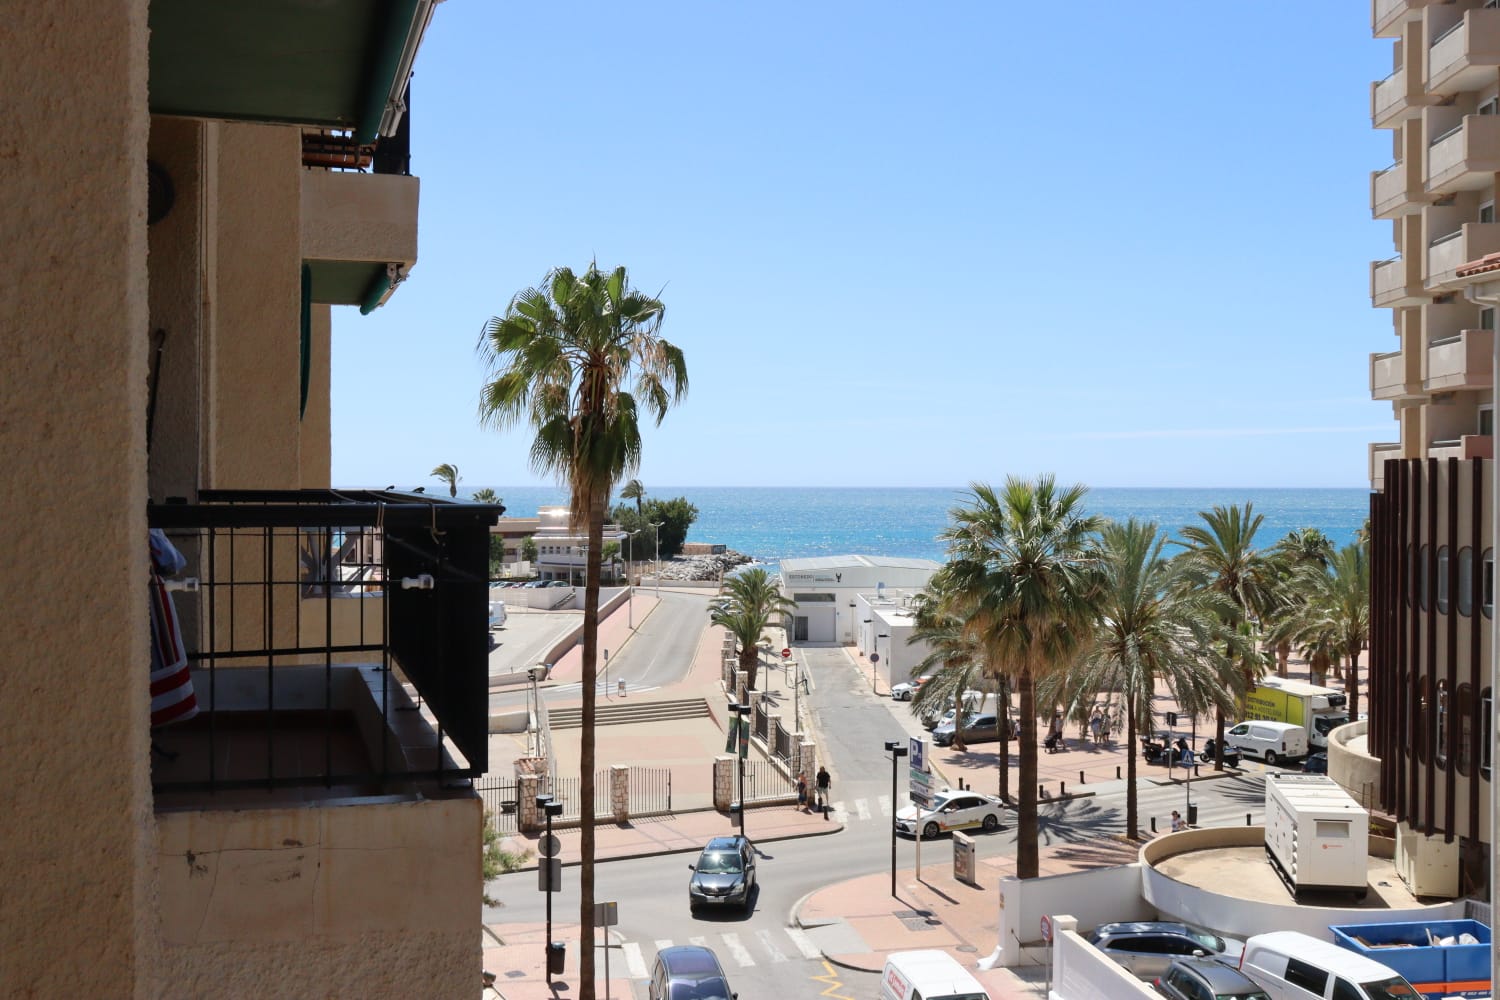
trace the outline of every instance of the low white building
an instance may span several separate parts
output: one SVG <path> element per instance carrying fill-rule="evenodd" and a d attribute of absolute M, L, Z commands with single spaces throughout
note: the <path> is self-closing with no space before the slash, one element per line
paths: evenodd
<path fill-rule="evenodd" d="M 569 508 L 563 506 L 543 506 L 538 509 L 537 526 L 533 537 L 537 550 L 536 568 L 538 576 L 544 580 L 564 580 L 581 587 L 585 582 L 587 533 L 586 528 L 576 531 L 570 526 Z M 609 580 L 616 578 L 622 572 L 626 533 L 615 524 L 604 524 L 603 544 L 616 543 L 620 554 L 616 557 L 613 566 L 607 560 L 602 566 L 602 579 Z"/>
<path fill-rule="evenodd" d="M 834 642 L 854 644 L 864 617 L 859 611 L 859 595 L 869 593 L 882 596 L 888 588 L 894 591 L 915 592 L 924 589 L 931 575 L 941 567 L 933 560 L 863 555 L 785 559 L 780 564 L 781 589 L 795 604 L 789 638 L 794 642 Z"/>

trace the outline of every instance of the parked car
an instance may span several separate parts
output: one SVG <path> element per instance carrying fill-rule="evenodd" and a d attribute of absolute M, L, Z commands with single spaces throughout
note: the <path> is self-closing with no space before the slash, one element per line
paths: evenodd
<path fill-rule="evenodd" d="M 738 995 L 731 991 L 723 970 L 714 952 L 703 946 L 688 945 L 669 947 L 659 950 L 648 985 L 648 1000 L 734 1000 Z"/>
<path fill-rule="evenodd" d="M 751 895 L 756 883 L 756 865 L 754 848 L 746 837 L 736 835 L 713 838 L 709 841 L 696 863 L 688 866 L 694 873 L 689 884 L 689 901 L 691 910 L 711 906 L 735 906 L 747 912 L 751 905 Z"/>
<path fill-rule="evenodd" d="M 1225 733 L 1225 744 L 1245 756 L 1261 758 L 1267 765 L 1273 766 L 1281 762 L 1297 761 L 1306 757 L 1309 748 L 1307 730 L 1302 726 L 1283 722 L 1252 720 L 1235 725 Z"/>
<path fill-rule="evenodd" d="M 996 741 L 1000 740 L 999 719 L 994 713 L 982 713 L 977 715 L 970 716 L 963 729 L 963 740 L 965 744 Z M 939 746 L 949 746 L 953 742 L 956 729 L 956 719 L 951 719 L 947 722 L 937 725 L 932 732 L 933 742 Z"/>
<path fill-rule="evenodd" d="M 1322 751 L 1312 754 L 1304 761 L 1303 768 L 1304 773 L 1315 774 L 1327 774 L 1328 768 L 1327 753 Z"/>
<path fill-rule="evenodd" d="M 966 790 L 946 788 L 934 796 L 930 807 L 919 809 L 915 806 L 908 806 L 898 810 L 894 820 L 896 831 L 914 837 L 920 827 L 922 839 L 931 839 L 943 832 L 978 827 L 990 833 L 1000 828 L 1004 806 L 1000 799 Z"/>
<path fill-rule="evenodd" d="M 489 628 L 492 630 L 503 627 L 506 623 L 508 617 L 505 602 L 501 600 L 490 600 L 489 605 Z"/>
<path fill-rule="evenodd" d="M 891 689 L 891 696 L 894 700 L 903 701 L 911 701 L 921 686 L 931 679 L 931 675 L 922 675 L 911 680 L 894 684 Z"/>
<path fill-rule="evenodd" d="M 1089 943 L 1138 977 L 1146 980 L 1163 975 L 1172 961 L 1179 958 L 1204 957 L 1230 965 L 1238 964 L 1244 950 L 1244 942 L 1228 939 L 1184 923 L 1152 921 L 1105 923 L 1096 928 L 1089 937 Z"/>
<path fill-rule="evenodd" d="M 573 586 L 570 582 L 563 580 L 552 580 L 544 585 L 551 588 L 560 588 Z"/>
<path fill-rule="evenodd" d="M 1184 958 L 1172 961 L 1165 973 L 1154 980 L 1153 984 L 1159 994 L 1174 1000 L 1271 1000 L 1267 992 L 1237 969 L 1209 959 Z"/>

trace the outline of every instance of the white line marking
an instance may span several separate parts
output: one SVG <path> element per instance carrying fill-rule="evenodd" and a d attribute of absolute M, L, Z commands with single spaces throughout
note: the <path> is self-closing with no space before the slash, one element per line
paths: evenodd
<path fill-rule="evenodd" d="M 879 798 L 879 810 L 882 816 L 891 816 L 891 800 L 889 795 L 881 795 Z"/>
<path fill-rule="evenodd" d="M 757 937 L 770 956 L 773 963 L 783 963 L 788 961 L 787 956 L 777 948 L 770 930 L 764 929 L 756 932 Z"/>
<path fill-rule="evenodd" d="M 870 813 L 867 801 L 862 798 L 855 800 L 855 806 L 859 820 L 866 820 L 870 818 Z"/>
<path fill-rule="evenodd" d="M 786 933 L 806 959 L 818 959 L 822 957 L 822 952 L 812 941 L 804 931 L 799 928 L 791 927 L 786 928 Z"/>
<path fill-rule="evenodd" d="M 622 945 L 621 949 L 631 978 L 643 979 L 648 978 L 649 974 L 640 945 L 634 942 L 627 942 Z"/>
<path fill-rule="evenodd" d="M 749 967 L 756 964 L 754 958 L 746 947 L 741 942 L 737 933 L 725 933 L 721 935 L 725 945 L 736 962 L 742 967 Z"/>
<path fill-rule="evenodd" d="M 841 823 L 847 823 L 848 819 L 848 815 L 844 803 L 841 801 L 832 805 L 833 815 L 835 820 Z"/>
<path fill-rule="evenodd" d="M 700 936 L 688 938 L 689 944 L 701 947 L 707 947 L 707 941 L 706 937 Z"/>
<path fill-rule="evenodd" d="M 661 939 L 653 941 L 654 949 L 658 952 L 667 948 L 672 947 L 673 943 L 671 939 Z"/>

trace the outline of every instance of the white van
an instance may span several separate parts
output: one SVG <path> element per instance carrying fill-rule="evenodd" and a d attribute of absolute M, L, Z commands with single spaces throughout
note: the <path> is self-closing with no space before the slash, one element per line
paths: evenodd
<path fill-rule="evenodd" d="M 1240 966 L 1241 972 L 1254 981 L 1275 1000 L 1420 1000 L 1420 994 L 1401 976 L 1382 964 L 1332 943 L 1294 931 L 1278 931 L 1253 936 L 1247 940 Z"/>
<path fill-rule="evenodd" d="M 1289 723 L 1257 720 L 1239 723 L 1225 733 L 1225 743 L 1245 755 L 1261 759 L 1268 765 L 1274 765 L 1280 762 L 1302 760 L 1308 755 L 1308 735 L 1305 727 Z"/>
<path fill-rule="evenodd" d="M 934 949 L 892 953 L 885 964 L 879 994 L 880 1000 L 990 1000 L 988 993 L 961 964 L 946 952 Z"/>

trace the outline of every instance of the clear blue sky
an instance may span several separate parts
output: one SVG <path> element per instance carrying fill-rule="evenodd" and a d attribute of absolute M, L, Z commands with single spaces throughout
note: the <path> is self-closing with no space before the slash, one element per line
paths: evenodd
<path fill-rule="evenodd" d="M 1369 219 L 1368 173 L 1391 161 L 1389 136 L 1369 128 L 1369 83 L 1390 72 L 1390 42 L 1370 38 L 1368 3 L 1295 0 L 1137 4 L 891 3 L 533 3 L 451 0 L 438 6 L 415 67 L 412 164 L 421 181 L 420 256 L 409 281 L 374 315 L 334 310 L 333 477 L 336 485 L 430 484 L 433 465 L 458 464 L 466 487 L 543 483 L 527 466 L 529 430 L 482 431 L 475 410 L 485 373 L 474 349 L 481 324 L 554 266 L 627 265 L 637 286 L 661 294 L 668 308 L 663 334 L 687 353 L 691 393 L 645 440 L 642 481 L 690 485 L 943 486 L 1048 471 L 1095 486 L 1367 486 L 1366 442 L 1396 438 L 1389 405 L 1369 401 L 1367 354 L 1396 348 L 1388 314 L 1369 307 L 1367 262 L 1391 255 L 1390 225 Z"/>

